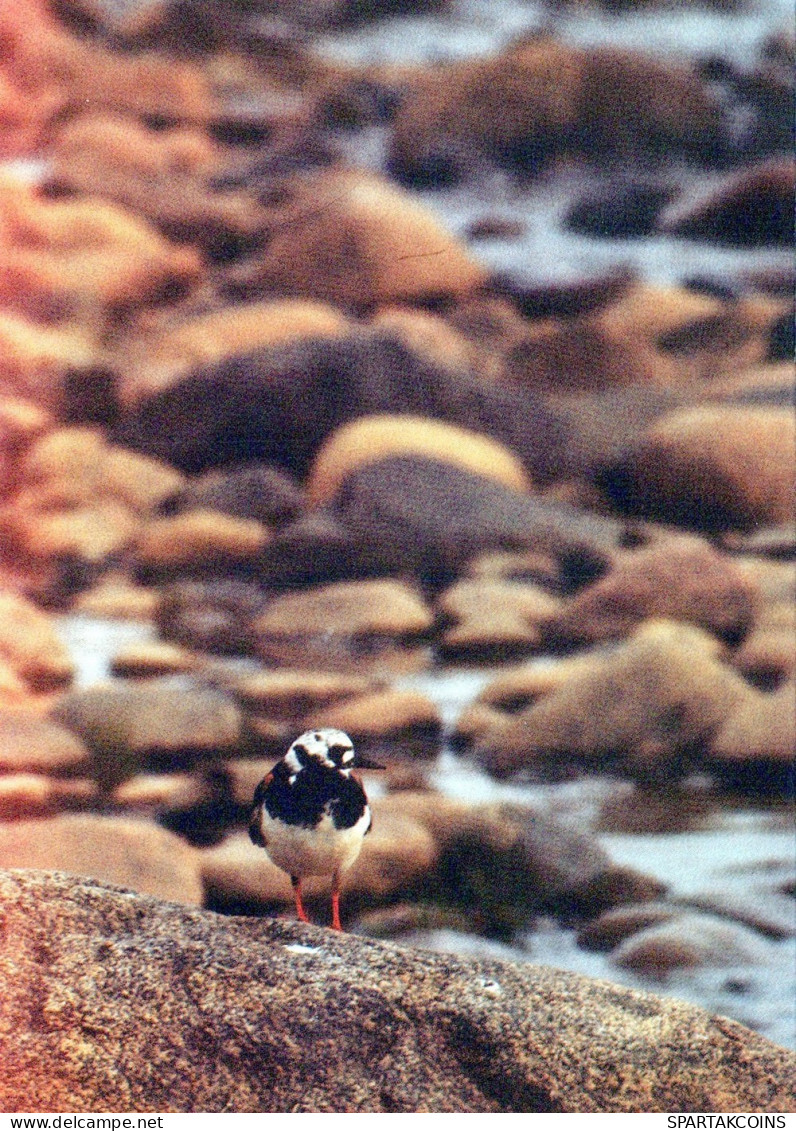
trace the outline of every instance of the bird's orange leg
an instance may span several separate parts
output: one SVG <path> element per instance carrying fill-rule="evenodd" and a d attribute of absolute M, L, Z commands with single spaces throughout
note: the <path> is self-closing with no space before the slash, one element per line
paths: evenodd
<path fill-rule="evenodd" d="M 331 899 L 332 903 L 332 928 L 339 931 L 343 930 L 341 923 L 339 906 L 340 894 L 340 877 L 339 873 L 334 873 L 333 878 Z"/>
<path fill-rule="evenodd" d="M 293 887 L 297 917 L 302 922 L 310 922 L 303 905 L 302 896 L 302 882 L 300 877 L 291 876 L 291 882 Z"/>

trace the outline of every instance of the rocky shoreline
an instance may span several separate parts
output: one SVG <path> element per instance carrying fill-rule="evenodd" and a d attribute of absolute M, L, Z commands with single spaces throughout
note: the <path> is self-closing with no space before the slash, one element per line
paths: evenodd
<path fill-rule="evenodd" d="M 38 907 L 30 937 L 87 898 L 86 938 L 130 906 L 196 956 L 192 937 L 293 942 L 371 961 L 465 972 L 465 964 L 355 939 L 338 941 L 269 919 L 290 906 L 289 884 L 243 834 L 254 784 L 306 726 L 339 726 L 389 770 L 372 788 L 375 826 L 343 895 L 349 920 L 360 934 L 407 939 L 442 929 L 505 943 L 547 919 L 574 932 L 577 943 L 649 978 L 736 962 L 766 967 L 766 942 L 793 939 L 794 877 L 776 861 L 753 879 L 754 897 L 687 904 L 650 873 L 615 863 L 588 825 L 552 804 L 459 802 L 438 788 L 439 755 L 451 749 L 495 783 L 616 782 L 610 806 L 617 825 L 706 797 L 782 807 L 791 794 L 796 702 L 792 271 L 787 264 L 794 177 L 788 118 L 793 40 L 771 36 L 746 60 L 675 60 L 617 46 L 583 47 L 548 29 L 476 56 L 434 63 L 344 62 L 317 48 L 321 36 L 389 15 L 356 3 L 241 6 L 221 19 L 213 0 L 123 10 L 97 0 L 26 0 L 0 15 L 0 259 L 0 866 L 10 905 Z M 573 175 L 602 188 L 572 198 L 559 223 L 599 246 L 656 239 L 748 256 L 747 266 L 662 282 L 620 262 L 558 279 L 523 251 L 532 212 Z M 557 1110 L 570 1085 L 546 1077 L 536 1061 L 500 1096 L 494 1089 L 512 1045 L 492 1036 L 493 1067 L 477 1036 L 482 1016 L 453 1020 L 457 1089 L 374 1093 L 352 1082 L 352 1108 L 446 1110 Z M 101 679 L 85 681 L 62 635 L 63 617 L 138 626 Z M 775 1105 L 775 1086 L 726 1091 L 719 1069 L 709 1088 L 697 1074 L 648 1101 L 689 1110 Z M 479 690 L 452 721 L 415 678 L 454 666 L 484 673 Z M 686 1011 L 704 1048 L 751 1041 L 767 1066 L 783 1055 L 738 1027 L 655 1001 L 656 1017 Z M 588 1110 L 627 1110 L 645 1101 L 639 1085 L 571 1091 Z M 509 1013 L 522 1013 L 537 978 L 577 1008 L 580 981 L 527 969 Z M 230 1104 L 293 1104 L 268 1058 L 271 1092 L 229 1083 Z M 471 220 L 454 231 L 432 200 L 468 192 Z M 39 1098 L 79 1099 L 78 1061 Z M 0 1059 L 40 1055 L 30 1011 L 25 1048 L 6 1038 Z M 15 949 L 16 928 L 5 936 L 6 977 L 33 975 Z M 489 266 L 496 245 L 518 249 L 519 269 Z M 352 159 L 374 130 L 382 138 L 379 162 Z M 501 191 L 529 203 L 526 218 L 501 210 Z M 307 1104 L 344 1102 L 319 1080 Z M 223 1108 L 222 1090 L 190 1096 Z M 441 27 L 457 5 L 433 5 Z M 185 1094 L 163 1093 L 166 1111 Z"/>

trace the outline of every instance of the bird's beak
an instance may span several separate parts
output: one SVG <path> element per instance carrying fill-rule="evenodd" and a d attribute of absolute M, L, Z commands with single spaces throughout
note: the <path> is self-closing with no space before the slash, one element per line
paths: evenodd
<path fill-rule="evenodd" d="M 355 764 L 356 768 L 363 769 L 384 770 L 387 768 L 382 764 L 365 756 L 356 755 Z"/>

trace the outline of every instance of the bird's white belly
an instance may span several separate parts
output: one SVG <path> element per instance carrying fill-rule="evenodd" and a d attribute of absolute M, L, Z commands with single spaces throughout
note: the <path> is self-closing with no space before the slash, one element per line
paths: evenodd
<path fill-rule="evenodd" d="M 261 827 L 268 855 L 278 867 L 296 877 L 311 875 L 329 875 L 335 872 L 342 872 L 354 863 L 359 854 L 364 836 L 370 823 L 370 814 L 368 809 L 355 825 L 347 829 L 336 829 L 330 817 L 325 814 L 317 828 L 311 828 L 289 825 L 271 818 L 263 806 L 261 821 Z"/>

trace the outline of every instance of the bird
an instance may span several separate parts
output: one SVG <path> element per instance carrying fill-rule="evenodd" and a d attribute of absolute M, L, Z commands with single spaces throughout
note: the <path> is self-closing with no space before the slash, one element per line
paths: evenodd
<path fill-rule="evenodd" d="M 351 738 L 339 729 L 322 728 L 306 731 L 293 741 L 286 754 L 259 783 L 255 789 L 249 825 L 249 835 L 253 843 L 265 849 L 272 862 L 290 876 L 298 920 L 310 923 L 303 904 L 302 880 L 309 875 L 331 875 L 332 928 L 342 931 L 339 907 L 341 876 L 357 859 L 365 836 L 372 828 L 372 816 L 363 785 L 353 772 L 355 768 L 384 769 L 380 764 L 356 754 Z"/>

